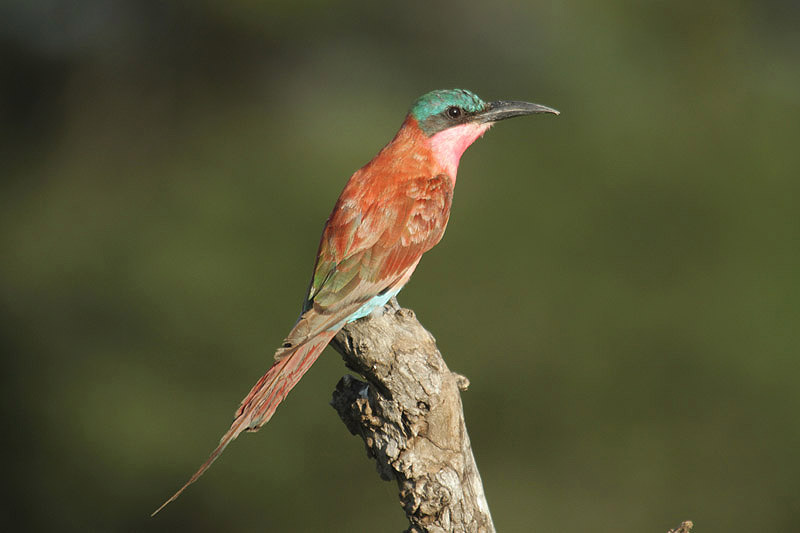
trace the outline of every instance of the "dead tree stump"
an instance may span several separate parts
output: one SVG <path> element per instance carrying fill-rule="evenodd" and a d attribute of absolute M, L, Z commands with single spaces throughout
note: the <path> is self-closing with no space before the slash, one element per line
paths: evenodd
<path fill-rule="evenodd" d="M 450 371 L 444 361 L 432 335 L 420 324 L 411 310 L 401 309 L 394 298 L 385 308 L 382 315 L 373 315 L 348 325 L 338 334 L 332 344 L 341 354 L 347 366 L 365 378 L 366 383 L 347 375 L 340 380 L 333 394 L 332 404 L 351 433 L 363 439 L 369 456 L 376 460 L 378 472 L 384 480 L 397 480 L 402 504 L 410 523 L 407 533 L 491 533 L 495 531 L 465 425 L 460 394 L 470 384 L 466 378 Z"/>
<path fill-rule="evenodd" d="M 364 377 L 366 383 L 346 374 L 335 389 L 331 403 L 351 433 L 363 439 L 369 456 L 375 459 L 380 475 L 384 480 L 397 480 L 401 502 L 410 523 L 407 533 L 496 533 L 466 430 L 460 394 L 469 384 L 467 378 L 450 371 L 444 361 L 433 337 L 419 322 L 412 310 L 402 309 L 393 298 L 381 315 L 374 314 L 346 326 L 335 338 L 331 345 L 342 355 L 347 367 Z M 686 521 L 667 533 L 690 533 L 694 523 Z"/>

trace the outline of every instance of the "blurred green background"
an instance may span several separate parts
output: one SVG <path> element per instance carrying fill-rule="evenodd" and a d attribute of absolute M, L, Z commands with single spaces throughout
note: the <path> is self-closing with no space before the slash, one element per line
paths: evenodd
<path fill-rule="evenodd" d="M 451 368 L 472 379 L 463 399 L 473 444 L 498 531 L 663 531 L 691 518 L 698 532 L 800 531 L 800 212 L 800 3 L 787 1 L 427 2 L 29 0 L 0 4 L 0 330 L 5 456 L 2 524 L 21 530 L 112 531 L 399 531 L 407 526 L 393 484 L 380 481 L 359 440 L 350 436 L 327 402 L 345 367 L 330 348 L 260 433 L 239 438 L 204 478 L 154 520 L 148 514 L 187 479 L 227 429 L 239 401 L 263 372 L 300 309 L 322 225 L 346 179 L 392 137 L 413 99 L 432 88 L 465 87 L 488 99 L 525 99 L 556 107 L 563 115 L 504 121 L 466 153 L 447 236 L 425 259 L 400 298 L 435 335 Z"/>

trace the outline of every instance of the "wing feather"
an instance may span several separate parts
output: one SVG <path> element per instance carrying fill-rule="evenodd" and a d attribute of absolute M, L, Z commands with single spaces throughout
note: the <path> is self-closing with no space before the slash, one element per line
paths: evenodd
<path fill-rule="evenodd" d="M 322 236 L 312 279 L 301 320 L 311 310 L 316 315 L 335 316 L 339 321 L 353 313 L 362 305 L 380 292 L 398 283 L 419 260 L 422 254 L 438 243 L 444 232 L 449 216 L 453 190 L 451 181 L 444 173 L 431 177 L 419 177 L 395 181 L 376 193 L 362 183 L 355 189 L 361 193 L 353 197 L 346 188 L 333 211 Z"/>

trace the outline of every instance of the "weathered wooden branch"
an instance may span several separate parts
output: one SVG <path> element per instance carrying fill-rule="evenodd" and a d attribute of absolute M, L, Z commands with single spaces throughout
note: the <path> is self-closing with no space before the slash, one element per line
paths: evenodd
<path fill-rule="evenodd" d="M 467 378 L 450 371 L 442 358 L 433 337 L 417 320 L 412 310 L 401 309 L 394 298 L 385 308 L 382 315 L 373 315 L 347 325 L 331 343 L 339 351 L 348 367 L 366 378 L 366 383 L 346 374 L 339 382 L 333 394 L 332 404 L 351 433 L 363 439 L 369 456 L 375 459 L 380 476 L 386 480 L 396 480 L 400 490 L 400 498 L 410 524 L 405 533 L 495 533 L 494 527 L 465 426 L 460 394 L 469 384 Z M 694 523 L 686 521 L 667 533 L 690 533 Z"/>
<path fill-rule="evenodd" d="M 433 337 L 417 320 L 412 310 L 401 309 L 394 298 L 386 307 L 382 315 L 374 315 L 347 325 L 336 337 L 332 344 L 342 355 L 347 366 L 367 379 L 366 383 L 347 375 L 340 380 L 333 394 L 332 404 L 351 433 L 364 439 L 369 456 L 376 460 L 378 472 L 384 480 L 397 480 L 402 504 L 410 523 L 407 533 L 495 533 L 494 527 L 467 433 L 459 390 L 466 390 L 469 383 L 466 378 L 450 371 L 442 358 Z"/>
<path fill-rule="evenodd" d="M 672 529 L 666 533 L 690 533 L 694 525 L 692 521 L 684 521 L 678 528 Z"/>

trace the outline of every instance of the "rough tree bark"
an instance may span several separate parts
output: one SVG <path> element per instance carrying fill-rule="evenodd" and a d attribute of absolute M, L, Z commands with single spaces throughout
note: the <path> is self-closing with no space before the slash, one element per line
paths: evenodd
<path fill-rule="evenodd" d="M 412 310 L 402 309 L 393 298 L 380 316 L 376 314 L 347 325 L 331 343 L 342 356 L 347 367 L 365 377 L 366 383 L 346 374 L 338 383 L 331 403 L 351 433 L 363 439 L 369 456 L 376 460 L 378 472 L 384 480 L 397 480 L 400 491 L 400 498 L 410 524 L 405 533 L 496 533 L 467 433 L 459 391 L 466 390 L 469 383 L 466 377 L 451 372 L 445 363 L 432 335 L 421 325 Z M 686 521 L 667 533 L 690 533 L 694 523 Z"/>
<path fill-rule="evenodd" d="M 466 378 L 450 371 L 442 358 L 432 335 L 419 323 L 411 310 L 401 309 L 394 298 L 385 308 L 382 315 L 374 315 L 347 325 L 337 336 L 332 344 L 342 355 L 347 366 L 367 379 L 366 383 L 347 375 L 342 378 L 334 391 L 332 404 L 351 433 L 364 439 L 369 457 L 375 458 L 380 475 L 384 480 L 397 480 L 402 504 L 411 525 L 406 533 L 495 533 L 494 527 L 466 430 L 459 390 L 466 390 L 469 383 Z"/>
<path fill-rule="evenodd" d="M 685 521 L 677 528 L 671 529 L 666 533 L 690 533 L 694 525 L 692 521 Z"/>

